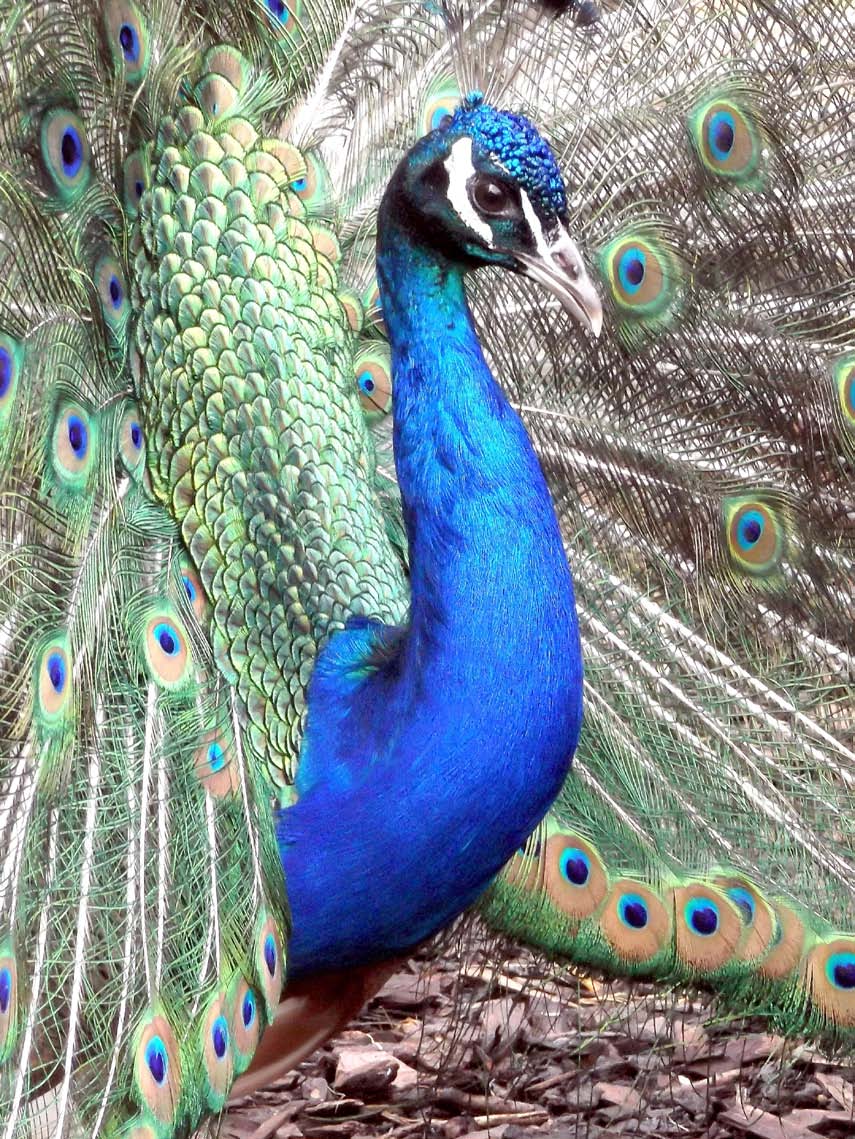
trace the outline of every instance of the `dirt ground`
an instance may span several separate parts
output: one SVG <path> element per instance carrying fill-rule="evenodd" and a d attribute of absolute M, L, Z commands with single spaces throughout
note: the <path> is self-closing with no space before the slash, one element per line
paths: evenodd
<path fill-rule="evenodd" d="M 834 1139 L 855 1135 L 855 1062 L 829 1062 L 812 1050 L 767 1034 L 761 1022 L 719 1023 L 704 1000 L 638 985 L 631 989 L 556 972 L 537 957 L 518 949 L 504 953 L 500 964 L 487 942 L 449 948 L 441 957 L 423 952 L 400 969 L 354 1023 L 278 1084 L 232 1104 L 221 1133 L 232 1139 L 354 1139 L 361 1137 L 464 1139 L 607 1139 L 627 1135 L 765 1139 Z"/>

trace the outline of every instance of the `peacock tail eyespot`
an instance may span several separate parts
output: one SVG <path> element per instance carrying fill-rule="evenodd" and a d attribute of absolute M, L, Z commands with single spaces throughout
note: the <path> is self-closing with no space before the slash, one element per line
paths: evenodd
<path fill-rule="evenodd" d="M 523 844 L 519 846 L 512 857 L 505 865 L 502 872 L 504 881 L 510 886 L 527 893 L 540 892 L 543 882 L 542 842 L 540 836 L 542 828 L 538 827 Z"/>
<path fill-rule="evenodd" d="M 11 352 L 5 347 L 0 344 L 0 400 L 4 399 L 7 395 L 13 379 L 13 358 Z"/>
<path fill-rule="evenodd" d="M 621 253 L 618 265 L 618 274 L 620 282 L 625 294 L 632 295 L 638 292 L 644 282 L 646 266 L 646 256 L 645 251 L 632 245 Z"/>
<path fill-rule="evenodd" d="M 771 979 L 779 979 L 791 975 L 799 965 L 805 951 L 806 935 L 805 925 L 795 911 L 783 903 L 776 901 L 771 908 L 773 927 L 770 933 L 768 951 L 757 967 L 761 976 Z"/>
<path fill-rule="evenodd" d="M 733 901 L 740 913 L 746 925 L 750 925 L 754 920 L 756 909 L 756 904 L 754 899 L 750 892 L 743 887 L 731 887 L 726 889 L 727 896 Z"/>
<path fill-rule="evenodd" d="M 748 499 L 730 498 L 724 500 L 724 511 L 727 524 L 727 537 L 728 549 L 732 559 L 740 568 L 753 575 L 763 575 L 772 572 L 780 563 L 784 545 L 783 524 L 773 509 L 764 502 Z"/>
<path fill-rule="evenodd" d="M 160 1087 L 166 1082 L 169 1066 L 168 1055 L 163 1040 L 158 1036 L 154 1036 L 147 1044 L 145 1052 L 145 1064 L 155 1083 Z"/>
<path fill-rule="evenodd" d="M 231 1009 L 230 1026 L 230 1035 L 233 1047 L 234 1072 L 238 1075 L 247 1068 L 257 1047 L 262 1027 L 256 994 L 242 975 L 238 974 L 231 987 L 228 1007 Z"/>
<path fill-rule="evenodd" d="M 688 967 L 703 972 L 713 972 L 740 959 L 740 949 L 748 935 L 740 911 L 724 892 L 704 882 L 694 882 L 673 889 L 673 901 L 675 916 L 675 946 L 678 960 Z"/>
<path fill-rule="evenodd" d="M 844 417 L 844 422 L 851 428 L 855 429 L 855 355 L 848 353 L 836 361 L 833 368 L 833 373 L 840 406 Z"/>
<path fill-rule="evenodd" d="M 132 86 L 137 85 L 147 73 L 149 58 L 149 36 L 147 27 L 139 8 L 130 0 L 109 0 L 103 10 L 105 37 L 116 69 L 122 72 L 126 83 Z"/>
<path fill-rule="evenodd" d="M 855 991 L 855 954 L 836 954 L 830 957 L 826 965 L 826 974 L 831 984 L 842 990 Z"/>
<path fill-rule="evenodd" d="M 161 1013 L 149 1013 L 143 1021 L 137 1034 L 134 1049 L 134 1076 L 135 1094 L 142 1107 L 160 1123 L 170 1125 L 175 1122 L 181 1095 L 181 1074 L 178 1049 L 174 1035 L 166 1018 Z"/>
<path fill-rule="evenodd" d="M 315 172 L 310 165 L 308 156 L 299 155 L 302 162 L 302 170 L 289 182 L 289 189 L 302 201 L 310 200 L 316 188 Z"/>
<path fill-rule="evenodd" d="M 329 176 L 325 166 L 316 153 L 311 150 L 301 154 L 304 169 L 295 171 L 295 175 L 290 182 L 290 189 L 302 203 L 309 214 L 322 214 L 329 199 Z"/>
<path fill-rule="evenodd" d="M 460 86 L 455 75 L 439 75 L 436 79 L 430 82 L 419 111 L 418 134 L 428 134 L 432 131 L 441 130 L 448 124 L 461 103 Z"/>
<path fill-rule="evenodd" d="M 370 421 L 390 413 L 392 408 L 391 355 L 387 344 L 378 342 L 357 352 L 354 362 L 357 385 L 359 389 L 361 407 Z"/>
<path fill-rule="evenodd" d="M 144 467 L 145 451 L 144 447 L 145 437 L 140 423 L 137 409 L 132 406 L 127 406 L 119 423 L 119 455 L 122 465 L 129 474 L 141 475 Z"/>
<path fill-rule="evenodd" d="M 177 632 L 172 626 L 167 623 L 160 623 L 155 627 L 154 636 L 158 643 L 162 652 L 168 656 L 174 656 L 179 652 L 180 646 L 180 641 Z"/>
<path fill-rule="evenodd" d="M 352 331 L 358 333 L 362 331 L 365 316 L 361 300 L 354 290 L 343 286 L 338 292 L 338 299 L 342 306 L 348 325 Z"/>
<path fill-rule="evenodd" d="M 830 960 L 824 971 L 828 973 L 829 981 L 839 989 L 845 989 L 849 991 L 855 990 L 855 953 L 837 953 Z"/>
<path fill-rule="evenodd" d="M 738 544 L 743 552 L 747 552 L 753 548 L 763 535 L 765 525 L 763 516 L 758 511 L 746 511 L 739 519 L 736 529 L 736 537 Z"/>
<path fill-rule="evenodd" d="M 60 481 L 70 490 L 81 490 L 87 484 L 94 451 L 93 426 L 90 416 L 82 408 L 72 403 L 71 407 L 60 408 L 55 425 L 51 451 L 52 465 Z"/>
<path fill-rule="evenodd" d="M 120 27 L 118 36 L 122 54 L 126 64 L 134 65 L 138 62 L 140 54 L 140 48 L 139 37 L 136 29 L 130 23 L 123 23 Z"/>
<path fill-rule="evenodd" d="M 751 185 L 757 178 L 762 163 L 764 142 L 752 116 L 731 100 L 715 98 L 704 102 L 692 111 L 689 118 L 690 132 L 694 148 L 705 170 L 719 177 Z"/>
<path fill-rule="evenodd" d="M 419 118 L 419 134 L 424 135 L 438 129 L 442 129 L 447 125 L 461 101 L 460 89 L 455 76 L 442 76 L 430 84 L 423 100 Z"/>
<path fill-rule="evenodd" d="M 211 1028 L 211 1041 L 214 1053 L 218 1060 L 223 1060 L 227 1054 L 229 1043 L 229 1035 L 228 1026 L 225 1017 L 220 1014 L 215 1020 Z"/>
<path fill-rule="evenodd" d="M 283 0 L 265 0 L 265 5 L 267 9 L 274 18 L 282 24 L 287 24 L 290 18 L 290 14 L 288 6 Z"/>
<path fill-rule="evenodd" d="M 624 894 L 618 902 L 618 912 L 624 924 L 635 930 L 643 929 L 648 924 L 649 916 L 647 904 L 638 894 Z"/>
<path fill-rule="evenodd" d="M 282 949 L 283 941 L 273 918 L 269 914 L 261 918 L 256 937 L 256 971 L 258 987 L 263 993 L 268 1016 L 271 1017 L 278 1003 L 284 981 L 284 959 Z"/>
<path fill-rule="evenodd" d="M 69 657 L 67 644 L 64 638 L 51 641 L 43 647 L 37 658 L 35 675 L 36 701 L 36 716 L 43 729 L 50 730 L 56 728 L 62 721 L 68 706 L 71 692 Z"/>
<path fill-rule="evenodd" d="M 272 977 L 275 975 L 277 967 L 277 949 L 275 940 L 273 934 L 269 933 L 265 938 L 263 951 L 265 964 L 269 975 Z"/>
<path fill-rule="evenodd" d="M 844 936 L 836 936 L 818 943 L 811 950 L 804 965 L 804 977 L 807 990 L 813 1004 L 834 1024 L 848 1028 L 855 1027 L 855 939 Z"/>
<path fill-rule="evenodd" d="M 109 328 L 118 337 L 122 336 L 130 316 L 130 305 L 126 289 L 124 272 L 117 259 L 111 255 L 106 255 L 99 260 L 95 272 L 95 280 L 104 317 Z"/>
<path fill-rule="evenodd" d="M 700 898 L 692 898 L 685 906 L 684 915 L 687 926 L 700 936 L 709 937 L 715 934 L 719 927 L 719 907 L 712 899 Z"/>
<path fill-rule="evenodd" d="M 648 962 L 670 945 L 672 934 L 672 910 L 666 906 L 656 892 L 644 883 L 630 879 L 620 879 L 614 883 L 599 918 L 599 927 L 606 940 L 619 959 L 629 964 Z"/>
<path fill-rule="evenodd" d="M 146 169 L 141 151 L 136 151 L 127 157 L 124 164 L 123 173 L 123 204 L 129 217 L 134 218 L 138 215 L 140 203 L 146 187 Z"/>
<path fill-rule="evenodd" d="M 774 909 L 756 885 L 740 874 L 724 872 L 712 876 L 712 884 L 721 891 L 734 908 L 742 924 L 742 933 L 736 955 L 739 960 L 758 964 L 767 959 L 769 952 L 774 948 L 776 935 L 780 928 Z"/>
<path fill-rule="evenodd" d="M 18 343 L 11 337 L 4 333 L 0 332 L 0 423 L 4 422 L 14 402 L 20 370 L 21 352 Z"/>
<path fill-rule="evenodd" d="M 11 968 L 3 965 L 0 969 L 0 1017 L 7 1015 L 11 1006 L 13 990 L 13 980 Z"/>
<path fill-rule="evenodd" d="M 48 677 L 53 688 L 57 694 L 61 694 L 65 686 L 66 680 L 66 665 L 64 657 L 60 652 L 54 652 L 49 655 L 46 666 Z"/>
<path fill-rule="evenodd" d="M 67 435 L 70 446 L 77 460 L 84 460 L 88 448 L 88 430 L 85 422 L 80 416 L 70 415 L 67 421 Z"/>
<path fill-rule="evenodd" d="M 71 126 L 67 126 L 62 135 L 60 145 L 60 150 L 63 172 L 67 178 L 72 178 L 79 172 L 83 159 L 83 145 L 81 137 L 77 130 Z"/>
<path fill-rule="evenodd" d="M 209 618 L 208 600 L 201 580 L 195 568 L 187 557 L 183 557 L 180 562 L 181 584 L 184 594 L 200 624 L 206 624 Z"/>
<path fill-rule="evenodd" d="M 559 862 L 560 871 L 565 880 L 573 886 L 580 887 L 586 885 L 590 877 L 591 871 L 590 860 L 586 853 L 576 848 L 570 848 L 562 852 Z"/>
<path fill-rule="evenodd" d="M 602 862 L 593 846 L 580 836 L 568 833 L 553 833 L 547 839 L 543 861 L 545 890 L 561 912 L 573 919 L 580 919 L 591 916 L 600 906 L 608 890 L 608 879 Z"/>
<path fill-rule="evenodd" d="M 612 240 L 601 253 L 601 265 L 616 306 L 622 313 L 649 320 L 665 316 L 677 299 L 677 289 L 679 274 L 675 257 L 665 245 L 641 234 L 628 234 Z"/>
<path fill-rule="evenodd" d="M 145 655 L 152 679 L 164 689 L 177 689 L 183 686 L 192 678 L 192 664 L 186 631 L 175 615 L 166 609 L 153 615 L 147 620 L 145 638 Z"/>
<path fill-rule="evenodd" d="M 727 161 L 733 149 L 736 135 L 736 128 L 734 118 L 730 111 L 724 110 L 718 110 L 711 115 L 708 124 L 708 135 L 710 149 L 716 160 L 723 163 Z"/>
<path fill-rule="evenodd" d="M 194 765 L 197 776 L 207 791 L 217 798 L 227 797 L 237 792 L 239 785 L 239 775 L 238 766 L 233 757 L 231 747 L 227 738 L 216 732 L 212 732 L 205 736 L 195 752 Z"/>
<path fill-rule="evenodd" d="M 0 1064 L 8 1056 L 14 1041 L 16 1020 L 17 984 L 17 974 L 15 960 L 11 953 L 8 941 L 0 943 Z"/>
<path fill-rule="evenodd" d="M 88 141 L 82 120 L 74 112 L 63 109 L 54 109 L 47 112 L 42 120 L 40 136 L 40 151 L 46 171 L 63 201 L 71 201 L 86 187 L 90 174 L 90 154 Z"/>

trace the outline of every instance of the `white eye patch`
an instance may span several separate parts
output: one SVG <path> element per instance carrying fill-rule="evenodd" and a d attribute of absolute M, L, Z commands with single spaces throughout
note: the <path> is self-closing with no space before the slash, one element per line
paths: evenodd
<path fill-rule="evenodd" d="M 537 251 L 547 262 L 551 255 L 550 246 L 546 239 L 542 225 L 536 213 L 529 197 L 525 190 L 520 187 L 522 210 L 534 240 Z"/>
<path fill-rule="evenodd" d="M 488 247 L 492 247 L 493 239 L 492 228 L 478 214 L 470 201 L 467 189 L 467 181 L 476 174 L 472 156 L 472 140 L 464 136 L 453 144 L 448 158 L 444 164 L 448 177 L 447 199 L 462 222 L 482 239 Z"/>

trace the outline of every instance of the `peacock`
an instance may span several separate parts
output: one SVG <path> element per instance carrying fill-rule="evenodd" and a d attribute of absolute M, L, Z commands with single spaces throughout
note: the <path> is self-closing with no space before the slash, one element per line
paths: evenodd
<path fill-rule="evenodd" d="M 451 3 L 246 0 L 210 6 L 189 0 L 8 0 L 0 6 L 0 712 L 0 1134 L 171 1139 L 222 1113 L 232 1085 L 296 1060 L 352 1015 L 396 959 L 474 906 L 492 927 L 587 968 L 714 989 L 724 1010 L 765 1015 L 777 1030 L 850 1049 L 855 1029 L 853 558 L 855 554 L 855 264 L 851 132 L 855 23 L 846 5 L 766 0 Z"/>

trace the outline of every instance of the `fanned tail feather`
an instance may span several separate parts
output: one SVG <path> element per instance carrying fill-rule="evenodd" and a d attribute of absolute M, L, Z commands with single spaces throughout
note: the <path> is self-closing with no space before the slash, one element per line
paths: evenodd
<path fill-rule="evenodd" d="M 586 723 L 574 770 L 545 828 L 510 865 L 486 902 L 488 920 L 574 960 L 611 971 L 711 983 L 737 1013 L 768 1012 L 779 1029 L 851 1044 L 855 1010 L 853 614 L 852 418 L 847 402 L 852 341 L 851 153 L 844 140 L 853 30 L 843 10 L 802 5 L 783 11 L 736 3 L 723 6 L 621 4 L 593 31 L 570 33 L 564 75 L 574 101 L 556 89 L 553 128 L 563 145 L 589 253 L 613 305 L 603 342 L 588 345 L 563 335 L 515 289 L 506 290 L 507 320 L 490 322 L 487 338 L 514 391 L 558 500 L 576 582 L 587 677 Z"/>
<path fill-rule="evenodd" d="M 2 124 L 0 354 L 3 712 L 0 907 L 0 1114 L 4 1137 L 49 1131 L 170 1135 L 222 1107 L 233 1077 L 245 1069 L 282 988 L 287 917 L 281 871 L 270 820 L 268 778 L 247 731 L 246 710 L 222 676 L 211 638 L 212 607 L 175 522 L 152 497 L 146 450 L 152 443 L 151 421 L 137 402 L 134 313 L 138 297 L 126 223 L 149 209 L 154 135 L 187 97 L 184 79 L 205 39 L 227 35 L 266 67 L 246 97 L 246 113 L 262 118 L 276 102 L 298 93 L 335 32 L 337 14 L 320 12 L 312 30 L 273 28 L 263 7 L 224 12 L 216 29 L 191 9 L 125 5 L 21 5 L 4 15 Z M 213 68 L 188 94 L 202 101 L 227 94 L 225 78 Z"/>
<path fill-rule="evenodd" d="M 8 1139 L 44 1128 L 167 1138 L 221 1108 L 280 996 L 288 921 L 268 806 L 290 793 L 305 715 L 305 690 L 319 646 L 354 613 L 399 624 L 406 614 L 405 542 L 390 454 L 391 371 L 373 274 L 374 213 L 382 184 L 406 143 L 436 126 L 475 81 L 547 126 L 571 180 L 572 227 L 609 303 L 605 334 L 597 344 L 580 338 L 523 286 L 492 279 L 474 289 L 488 348 L 536 443 L 555 498 L 575 576 L 587 670 L 586 726 L 573 773 L 551 815 L 504 871 L 481 906 L 492 924 L 574 961 L 617 973 L 712 984 L 737 1012 L 767 1011 L 780 1028 L 849 1043 L 855 1023 L 853 605 L 855 410 L 851 147 L 847 147 L 854 30 L 843 6 L 631 2 L 569 5 L 571 18 L 546 22 L 499 4 L 454 14 L 458 50 L 431 5 L 85 3 L 17 4 L 0 14 L 0 709 L 0 1134 Z"/>
<path fill-rule="evenodd" d="M 582 341 L 535 291 L 499 275 L 473 286 L 484 342 L 534 438 L 558 508 L 574 573 L 586 665 L 586 724 L 572 775 L 547 822 L 505 870 L 482 906 L 495 926 L 578 962 L 612 972 L 711 985 L 737 1014 L 764 1012 L 781 1031 L 821 1036 L 829 1046 L 850 1045 L 855 1024 L 855 905 L 852 810 L 855 800 L 855 721 L 853 717 L 853 341 L 852 156 L 846 142 L 853 28 L 840 8 L 650 3 L 607 5 L 599 20 L 535 25 L 519 40 L 507 102 L 549 126 L 571 183 L 571 229 L 597 270 L 610 307 L 601 341 Z M 381 441 L 392 395 L 372 277 L 370 193 L 363 192 L 353 209 L 345 261 L 366 310 L 360 386 L 374 436 Z M 430 81 L 409 129 L 417 133 L 456 104 L 461 85 L 449 67 Z"/>

